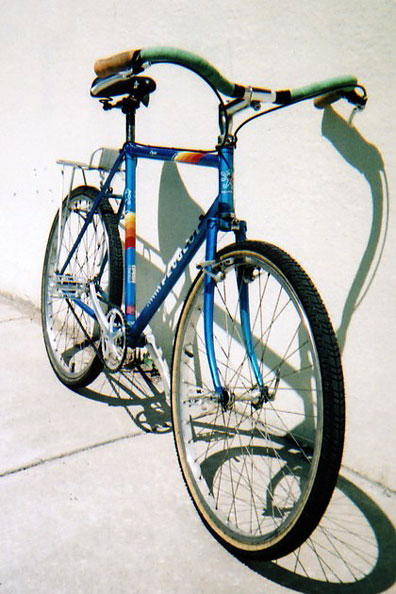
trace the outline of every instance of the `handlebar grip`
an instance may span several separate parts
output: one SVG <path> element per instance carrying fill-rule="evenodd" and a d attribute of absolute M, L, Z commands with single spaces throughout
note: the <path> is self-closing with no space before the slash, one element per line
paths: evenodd
<path fill-rule="evenodd" d="M 291 90 L 291 95 L 292 101 L 295 101 L 326 94 L 348 89 L 351 90 L 357 85 L 357 79 L 353 76 L 340 76 L 335 78 L 330 79 L 319 82 L 303 87 L 296 88 Z"/>
<path fill-rule="evenodd" d="M 318 97 L 314 100 L 314 104 L 316 108 L 321 109 L 325 108 L 332 103 L 342 98 L 347 100 L 350 103 L 362 109 L 363 109 L 367 101 L 367 96 L 364 87 L 358 87 L 364 92 L 361 94 L 357 93 L 354 89 L 342 90 L 332 93 L 325 94 Z"/>
<path fill-rule="evenodd" d="M 276 91 L 276 103 L 283 105 L 286 105 L 298 102 L 304 100 L 321 96 L 332 96 L 331 102 L 336 101 L 335 96 L 345 96 L 344 94 L 354 92 L 353 90 L 358 84 L 356 77 L 347 75 L 321 81 L 309 85 L 288 90 Z"/>
<path fill-rule="evenodd" d="M 102 78 L 116 73 L 128 67 L 132 61 L 136 50 L 128 50 L 123 52 L 113 55 L 107 58 L 98 59 L 94 65 L 94 70 L 98 77 Z"/>

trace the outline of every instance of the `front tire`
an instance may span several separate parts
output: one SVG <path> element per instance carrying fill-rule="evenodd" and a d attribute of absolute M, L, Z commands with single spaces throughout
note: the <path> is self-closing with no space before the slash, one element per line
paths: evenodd
<path fill-rule="evenodd" d="M 344 396 L 341 363 L 335 336 L 323 303 L 308 276 L 290 256 L 270 244 L 246 241 L 226 248 L 217 255 L 214 271 L 223 272 L 215 286 L 214 307 L 214 341 L 220 380 L 230 396 L 230 404 L 223 406 L 214 392 L 206 354 L 203 318 L 204 272 L 199 273 L 188 294 L 180 318 L 175 340 L 172 369 L 172 413 L 175 442 L 180 465 L 188 490 L 203 521 L 216 538 L 231 551 L 250 558 L 273 559 L 288 554 L 302 544 L 316 527 L 325 511 L 335 486 L 341 461 L 344 436 Z M 250 315 L 254 347 L 263 380 L 269 392 L 269 402 L 256 402 L 257 384 L 246 354 L 240 322 L 237 276 L 248 284 Z"/>

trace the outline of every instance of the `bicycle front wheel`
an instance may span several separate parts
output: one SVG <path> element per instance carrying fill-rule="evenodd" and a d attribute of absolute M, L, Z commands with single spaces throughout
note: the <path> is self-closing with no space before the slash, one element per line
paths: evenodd
<path fill-rule="evenodd" d="M 57 376 L 65 385 L 76 389 L 87 385 L 93 381 L 104 367 L 100 344 L 100 330 L 97 323 L 84 307 L 90 308 L 89 283 L 93 281 L 105 313 L 111 305 L 120 306 L 122 298 L 122 250 L 116 217 L 107 199 L 102 199 L 66 268 L 62 269 L 85 223 L 94 203 L 98 190 L 87 185 L 74 189 L 62 205 L 61 227 L 59 230 L 59 212 L 55 217 L 48 240 L 43 267 L 41 298 L 42 327 L 45 345 L 50 362 Z"/>
<path fill-rule="evenodd" d="M 341 461 L 344 436 L 344 399 L 341 363 L 334 332 L 323 304 L 311 281 L 298 264 L 284 252 L 269 244 L 247 241 L 226 248 L 219 253 L 212 271 L 217 273 L 214 301 L 214 343 L 220 380 L 228 395 L 228 404 L 222 404 L 214 391 L 206 353 L 203 316 L 204 271 L 197 276 L 185 301 L 176 334 L 172 370 L 172 412 L 176 449 L 184 478 L 195 505 L 204 522 L 217 539 L 234 552 L 251 558 L 274 559 L 290 553 L 307 539 L 319 522 L 328 504 L 335 486 Z M 250 320 L 254 349 L 261 375 L 268 391 L 265 399 L 261 398 L 254 372 L 246 350 L 241 326 L 239 289 L 241 281 L 248 286 Z"/>

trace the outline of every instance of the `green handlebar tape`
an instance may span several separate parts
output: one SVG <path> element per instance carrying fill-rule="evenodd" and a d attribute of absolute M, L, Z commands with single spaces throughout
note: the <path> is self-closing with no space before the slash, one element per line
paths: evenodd
<path fill-rule="evenodd" d="M 357 79 L 352 76 L 342 76 L 315 83 L 306 86 L 293 89 L 290 92 L 292 102 L 306 98 L 313 97 L 323 94 L 343 89 L 353 89 L 357 84 Z"/>
<path fill-rule="evenodd" d="M 144 48 L 137 52 L 138 56 L 138 62 L 151 64 L 168 62 L 182 66 L 190 69 L 200 75 L 216 89 L 221 93 L 230 97 L 243 97 L 245 91 L 245 87 L 231 82 L 227 79 L 213 66 L 205 59 L 191 52 L 171 47 L 165 47 L 159 46 L 155 47 Z M 277 103 L 286 103 L 294 102 L 323 94 L 340 90 L 353 89 L 357 83 L 357 79 L 352 76 L 342 76 L 330 79 L 287 91 L 281 91 L 277 92 Z"/>
<path fill-rule="evenodd" d="M 243 96 L 244 88 L 229 81 L 214 67 L 206 60 L 199 56 L 187 51 L 170 47 L 151 47 L 140 50 L 140 58 L 143 62 L 148 62 L 152 64 L 164 62 L 174 63 L 188 68 L 196 72 L 209 82 L 212 86 L 225 95 L 231 97 L 238 97 Z"/>

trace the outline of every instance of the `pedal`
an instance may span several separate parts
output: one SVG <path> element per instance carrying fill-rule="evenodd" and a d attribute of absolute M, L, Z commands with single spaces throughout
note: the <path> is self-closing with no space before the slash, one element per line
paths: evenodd
<path fill-rule="evenodd" d="M 57 273 L 55 277 L 55 281 L 52 282 L 52 290 L 54 291 L 53 296 L 58 296 L 74 298 L 78 298 L 82 296 L 82 294 L 86 292 L 86 282 L 76 279 L 70 274 L 62 274 Z"/>

